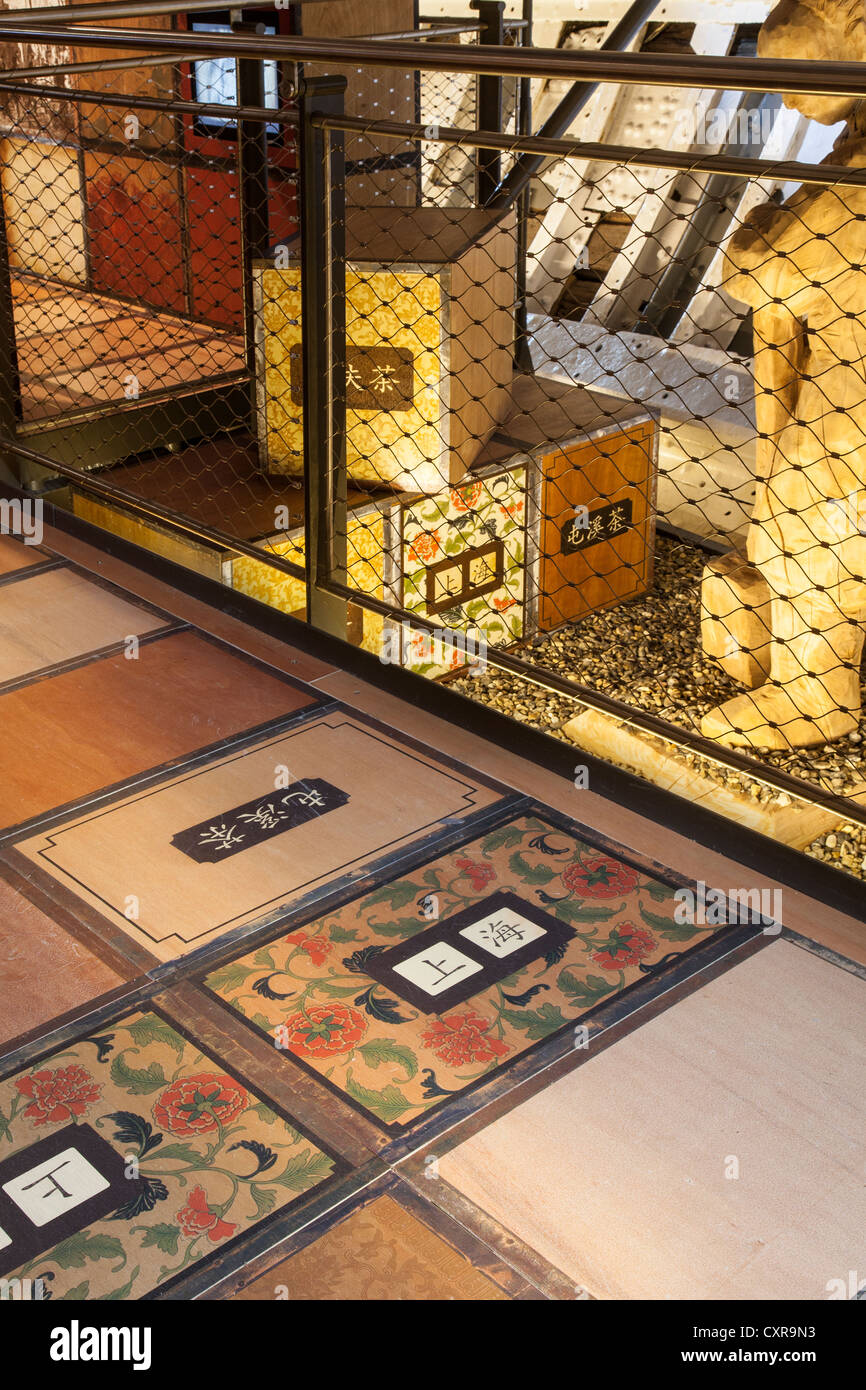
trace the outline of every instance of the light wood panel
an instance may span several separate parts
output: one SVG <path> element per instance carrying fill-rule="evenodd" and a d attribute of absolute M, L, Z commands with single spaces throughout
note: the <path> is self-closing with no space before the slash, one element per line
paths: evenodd
<path fill-rule="evenodd" d="M 866 982 L 788 942 L 777 942 L 661 1015 L 441 1159 L 438 1172 L 593 1294 L 608 1299 L 827 1299 L 829 1282 L 863 1266 L 862 1232 L 866 1214 L 862 1167 L 866 1120 L 862 1081 L 866 1052 L 863 1023 Z"/>

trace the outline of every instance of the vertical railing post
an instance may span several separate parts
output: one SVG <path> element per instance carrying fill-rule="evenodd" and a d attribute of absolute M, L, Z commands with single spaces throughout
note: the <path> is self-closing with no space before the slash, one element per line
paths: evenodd
<path fill-rule="evenodd" d="M 480 74 L 477 80 L 477 107 L 476 124 L 478 129 L 499 132 L 502 127 L 503 103 L 503 80 L 501 75 Z M 479 45 L 504 45 L 504 0 L 471 0 L 470 8 L 478 12 L 481 28 L 478 38 Z M 497 150 L 478 150 L 476 172 L 476 202 L 482 207 L 500 184 L 501 155 Z"/>
<path fill-rule="evenodd" d="M 347 606 L 345 600 L 321 587 L 328 580 L 346 584 L 347 520 L 345 320 L 346 267 L 344 135 L 317 125 L 316 117 L 344 115 L 345 76 L 303 78 L 299 85 L 303 391 L 307 614 L 309 624 L 345 639 L 347 632 Z"/>
<path fill-rule="evenodd" d="M 3 198 L 0 191 L 0 435 L 10 441 L 16 438 L 17 426 L 22 414 L 21 397 L 14 317 L 14 304 Z M 0 447 L 0 465 L 8 472 L 10 480 L 17 480 L 17 460 L 6 450 Z"/>
<path fill-rule="evenodd" d="M 531 210 L 531 184 L 527 184 L 517 202 L 517 252 L 516 275 L 515 338 L 515 365 L 517 369 L 526 372 L 532 372 L 532 363 L 528 337 L 527 292 L 528 229 Z M 517 133 L 522 136 L 532 134 L 532 84 L 530 78 L 523 78 L 519 81 L 517 103 Z M 523 0 L 522 15 L 525 25 L 521 32 L 521 46 L 528 49 L 532 44 L 533 0 Z"/>
<path fill-rule="evenodd" d="M 256 317 L 253 284 L 253 262 L 268 255 L 269 245 L 267 129 L 264 122 L 240 119 L 237 133 L 239 206 L 242 258 L 242 274 L 247 366 L 253 386 L 251 401 L 252 419 L 255 411 L 256 336 Z M 239 105 L 260 108 L 265 106 L 264 61 L 259 58 L 238 58 L 237 63 L 237 92 Z M 233 32 L 245 34 L 262 32 L 261 26 L 235 21 L 232 25 Z"/>

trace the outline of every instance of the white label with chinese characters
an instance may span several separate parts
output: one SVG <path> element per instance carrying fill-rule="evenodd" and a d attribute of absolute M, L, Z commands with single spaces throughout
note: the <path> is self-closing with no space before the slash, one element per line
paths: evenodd
<path fill-rule="evenodd" d="M 528 943 L 548 934 L 543 928 L 525 918 L 512 909 L 507 907 L 491 913 L 460 931 L 459 935 L 498 959 L 504 958 Z"/>
<path fill-rule="evenodd" d="M 2 1189 L 36 1227 L 40 1227 L 59 1217 L 110 1186 L 109 1181 L 85 1158 L 73 1146 L 2 1185 Z"/>
<path fill-rule="evenodd" d="M 482 970 L 482 966 L 448 943 L 436 943 L 394 967 L 394 973 L 402 976 L 415 986 L 434 996 L 450 989 L 470 976 Z"/>

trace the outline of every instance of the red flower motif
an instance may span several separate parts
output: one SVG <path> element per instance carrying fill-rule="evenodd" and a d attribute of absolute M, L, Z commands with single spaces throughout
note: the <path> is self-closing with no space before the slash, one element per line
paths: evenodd
<path fill-rule="evenodd" d="M 177 1220 L 184 1235 L 192 1237 L 207 1233 L 209 1240 L 214 1243 L 233 1234 L 237 1228 L 236 1224 L 226 1222 L 220 1218 L 209 1208 L 205 1190 L 198 1184 L 190 1194 L 188 1203 L 177 1212 Z"/>
<path fill-rule="evenodd" d="M 468 1063 L 484 1062 L 507 1055 L 510 1050 L 509 1046 L 500 1040 L 486 1036 L 492 1023 L 472 1011 L 462 1014 L 456 1013 L 437 1019 L 422 1035 L 423 1044 L 432 1050 L 441 1061 L 454 1069 Z"/>
<path fill-rule="evenodd" d="M 474 508 L 477 504 L 482 492 L 483 484 L 479 481 L 460 488 L 450 488 L 451 503 L 454 509 L 459 512 L 465 512 Z"/>
<path fill-rule="evenodd" d="M 524 509 L 524 501 L 522 499 L 509 503 L 500 503 L 500 510 L 504 519 L 508 518 L 515 519 L 521 515 Z"/>
<path fill-rule="evenodd" d="M 87 1105 L 92 1104 L 100 1097 L 101 1087 L 83 1067 L 73 1064 L 63 1068 L 39 1071 L 15 1082 L 18 1091 L 31 1099 L 31 1103 L 25 1108 L 24 1115 L 33 1120 L 35 1125 L 64 1122 L 83 1114 Z"/>
<path fill-rule="evenodd" d="M 627 921 L 613 929 L 607 941 L 603 943 L 602 948 L 592 954 L 591 959 L 603 968 L 610 970 L 618 970 L 638 963 L 653 951 L 657 945 L 656 939 L 646 930 Z"/>
<path fill-rule="evenodd" d="M 231 1123 L 248 1105 L 248 1092 L 229 1076 L 204 1073 L 178 1079 L 171 1084 L 154 1105 L 153 1112 L 157 1125 L 174 1134 L 183 1136 L 204 1134 Z"/>
<path fill-rule="evenodd" d="M 638 875 L 636 871 L 621 862 L 601 857 L 597 857 L 569 865 L 562 874 L 563 885 L 571 892 L 583 897 L 598 898 L 618 897 L 630 891 L 638 884 Z"/>
<path fill-rule="evenodd" d="M 517 600 L 509 597 L 496 597 L 494 596 L 492 600 L 494 607 L 500 612 L 504 612 L 516 604 Z"/>
<path fill-rule="evenodd" d="M 461 874 L 469 878 L 475 891 L 479 892 L 489 883 L 497 877 L 494 868 L 488 864 L 480 863 L 464 858 L 456 859 L 456 867 L 461 870 Z"/>
<path fill-rule="evenodd" d="M 287 935 L 284 941 L 292 944 L 308 955 L 314 965 L 322 965 L 332 948 L 332 943 L 321 937 L 311 937 L 300 932 Z"/>
<path fill-rule="evenodd" d="M 428 532 L 419 535 L 409 548 L 409 554 L 416 563 L 426 563 L 433 559 L 439 552 L 440 546 L 438 531 Z"/>
<path fill-rule="evenodd" d="M 366 1029 L 366 1021 L 359 1011 L 349 1006 L 340 1004 L 311 1004 L 306 1010 L 295 1013 L 279 1026 L 279 1046 L 299 1056 L 318 1058 L 333 1056 L 351 1050 L 361 1038 Z"/>

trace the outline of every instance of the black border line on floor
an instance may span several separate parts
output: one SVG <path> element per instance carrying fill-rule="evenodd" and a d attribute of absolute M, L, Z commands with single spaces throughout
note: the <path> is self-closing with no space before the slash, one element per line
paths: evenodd
<path fill-rule="evenodd" d="M 46 558 L 46 559 L 0 575 L 0 589 L 9 586 L 17 582 L 49 572 L 53 570 L 67 568 L 68 562 L 61 558 Z M 0 533 L 1 536 L 7 533 Z"/>
<path fill-rule="evenodd" d="M 771 838 L 540 731 L 532 730 L 439 684 L 394 666 L 384 666 L 375 656 L 240 593 L 77 518 L 43 497 L 48 525 L 265 634 L 356 677 L 405 702 L 453 724 L 500 748 L 504 747 L 572 784 L 576 758 L 587 768 L 593 792 L 705 848 L 774 878 L 782 887 L 804 894 L 866 926 L 866 894 L 860 881 Z M 0 496 L 27 498 L 29 492 L 0 483 Z"/>

